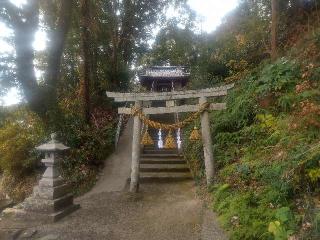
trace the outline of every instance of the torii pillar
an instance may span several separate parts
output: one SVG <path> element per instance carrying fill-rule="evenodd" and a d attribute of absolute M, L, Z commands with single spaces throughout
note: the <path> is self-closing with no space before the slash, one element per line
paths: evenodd
<path fill-rule="evenodd" d="M 203 147 L 204 157 L 205 163 L 205 167 L 207 184 L 208 186 L 212 184 L 214 182 L 215 172 L 215 166 L 213 153 L 212 140 L 210 126 L 209 114 L 207 110 L 206 110 L 202 112 L 201 117 L 201 128 Z M 200 97 L 199 101 L 199 105 L 202 106 L 202 105 L 207 103 L 207 97 L 202 96 L 204 97 Z"/>
<path fill-rule="evenodd" d="M 134 116 L 133 130 L 132 149 L 131 177 L 130 188 L 130 192 L 138 192 L 139 188 L 139 172 L 140 160 L 140 156 L 141 148 L 140 150 L 141 130 L 141 121 L 138 115 Z M 136 109 L 140 109 L 142 105 L 142 101 L 136 101 L 135 103 L 135 107 Z"/>

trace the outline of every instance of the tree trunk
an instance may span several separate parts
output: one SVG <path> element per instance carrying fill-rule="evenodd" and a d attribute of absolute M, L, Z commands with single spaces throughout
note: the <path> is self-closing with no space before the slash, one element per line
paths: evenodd
<path fill-rule="evenodd" d="M 30 109 L 42 117 L 43 113 L 44 115 L 43 108 L 44 110 L 43 101 L 39 100 L 42 96 L 37 81 L 34 68 L 34 63 L 33 63 L 35 55 L 34 52 L 33 43 L 35 39 L 35 34 L 38 28 L 39 18 L 39 8 L 38 1 L 32 0 L 25 7 L 25 17 L 24 22 L 18 13 L 18 9 L 10 3 L 6 2 L 5 8 L 7 9 L 13 22 L 12 24 L 14 31 L 14 42 L 16 53 L 15 64 L 16 62 L 16 74 L 17 80 L 21 85 L 25 97 L 29 105 Z"/>
<path fill-rule="evenodd" d="M 50 35 L 51 40 L 50 42 L 49 49 L 48 66 L 46 75 L 46 79 L 47 87 L 46 91 L 48 99 L 47 100 L 47 108 L 57 108 L 57 87 L 60 77 L 60 73 L 61 61 L 64 49 L 65 43 L 69 29 L 71 21 L 72 12 L 73 6 L 74 1 L 72 0 L 64 1 L 66 0 L 60 0 L 60 9 L 55 30 Z"/>
<path fill-rule="evenodd" d="M 64 45 L 71 19 L 71 15 L 73 0 L 68 1 L 60 0 L 60 10 L 58 14 L 57 24 L 49 36 L 50 44 L 48 47 L 48 66 L 46 70 L 46 81 L 44 86 L 39 86 L 36 77 L 34 66 L 35 55 L 33 45 L 35 34 L 39 26 L 39 0 L 29 0 L 23 8 L 18 8 L 7 0 L 0 3 L 0 7 L 6 9 L 10 19 L 5 19 L 8 24 L 12 26 L 14 33 L 14 41 L 16 53 L 16 77 L 22 88 L 25 97 L 31 110 L 37 114 L 46 121 L 48 110 L 55 108 L 57 105 L 57 86 L 59 78 L 61 59 L 64 49 Z"/>
<path fill-rule="evenodd" d="M 278 53 L 277 45 L 278 35 L 278 27 L 279 9 L 279 4 L 278 0 L 271 0 L 272 8 L 272 14 L 271 33 L 271 58 L 273 61 L 276 60 Z"/>
<path fill-rule="evenodd" d="M 91 53 L 90 48 L 91 50 L 90 37 L 90 0 L 82 0 L 81 3 L 81 35 L 82 53 L 83 63 L 82 68 L 83 66 L 82 73 L 83 71 L 82 78 L 82 92 L 84 111 L 84 116 L 87 123 L 90 123 L 90 91 L 91 63 Z"/>

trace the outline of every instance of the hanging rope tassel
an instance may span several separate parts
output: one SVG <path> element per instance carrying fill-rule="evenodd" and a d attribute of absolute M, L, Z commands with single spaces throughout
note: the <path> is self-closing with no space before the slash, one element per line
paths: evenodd
<path fill-rule="evenodd" d="M 175 140 L 172 134 L 172 130 L 169 130 L 168 136 L 166 138 L 164 148 L 168 149 L 172 149 L 177 148 L 177 145 Z"/>
<path fill-rule="evenodd" d="M 142 138 L 141 143 L 141 144 L 146 146 L 147 145 L 154 145 L 154 142 L 149 133 L 148 130 L 146 130 Z"/>
<path fill-rule="evenodd" d="M 195 126 L 190 135 L 189 140 L 194 141 L 199 141 L 201 138 L 201 136 L 198 128 Z"/>

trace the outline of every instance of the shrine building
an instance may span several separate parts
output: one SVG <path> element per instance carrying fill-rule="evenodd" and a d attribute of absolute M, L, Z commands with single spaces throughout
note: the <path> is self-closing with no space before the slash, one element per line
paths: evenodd
<path fill-rule="evenodd" d="M 178 91 L 184 88 L 188 82 L 190 75 L 189 68 L 182 66 L 154 66 L 144 70 L 139 77 L 141 85 L 149 91 L 154 92 L 165 92 Z"/>

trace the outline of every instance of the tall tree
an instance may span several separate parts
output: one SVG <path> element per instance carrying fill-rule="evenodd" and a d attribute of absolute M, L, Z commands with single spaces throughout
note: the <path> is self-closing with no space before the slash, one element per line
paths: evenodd
<path fill-rule="evenodd" d="M 272 11 L 272 15 L 271 32 L 271 59 L 274 60 L 277 58 L 278 52 L 277 46 L 278 36 L 278 28 L 279 10 L 279 4 L 278 0 L 271 0 Z"/>
<path fill-rule="evenodd" d="M 91 122 L 90 121 L 90 85 L 91 79 L 90 81 L 91 75 L 91 59 L 92 59 L 90 39 L 90 21 L 91 17 L 90 10 L 90 0 L 82 0 L 80 8 L 81 8 L 81 33 L 82 55 L 83 60 L 82 67 L 82 74 L 81 91 L 83 99 L 84 112 L 84 116 L 87 123 Z"/>
<path fill-rule="evenodd" d="M 64 50 L 65 44 L 70 26 L 72 13 L 74 4 L 74 0 L 67 0 L 69 1 L 62 0 L 58 0 L 58 13 L 54 24 L 49 32 L 49 38 L 48 55 L 46 75 L 46 86 L 45 90 L 47 97 L 47 105 L 47 109 L 52 107 L 55 108 L 57 104 L 57 88 L 60 78 L 60 72 L 61 62 Z"/>
<path fill-rule="evenodd" d="M 16 56 L 14 61 L 16 72 L 14 81 L 18 82 L 21 87 L 30 108 L 40 116 L 45 118 L 49 109 L 56 107 L 57 101 L 57 86 L 59 78 L 61 59 L 64 48 L 64 44 L 70 23 L 73 0 L 68 1 L 60 0 L 56 2 L 50 1 L 44 1 L 44 5 L 49 5 L 48 9 L 58 9 L 58 13 L 51 30 L 48 34 L 49 38 L 48 55 L 45 82 L 41 85 L 37 80 L 35 70 L 35 52 L 33 47 L 33 43 L 35 39 L 35 34 L 39 27 L 39 13 L 40 5 L 38 0 L 30 0 L 21 7 L 18 7 L 9 0 L 4 0 L 0 2 L 0 19 L 4 21 L 8 27 L 12 29 L 14 34 L 14 45 L 16 52 Z"/>
<path fill-rule="evenodd" d="M 109 76 L 113 87 L 119 87 L 120 83 L 120 78 L 119 73 L 123 68 L 128 69 L 130 65 L 136 59 L 140 52 L 148 48 L 147 40 L 152 36 L 152 28 L 155 24 L 159 23 L 161 19 L 165 14 L 164 9 L 169 6 L 186 7 L 185 0 L 178 1 L 174 0 L 125 0 L 121 1 L 117 0 L 104 1 L 103 8 L 106 13 L 105 30 L 105 38 L 110 41 L 106 44 L 107 61 L 110 63 Z"/>
<path fill-rule="evenodd" d="M 36 77 L 34 67 L 34 53 L 33 44 L 36 31 L 38 27 L 39 15 L 39 5 L 37 0 L 31 0 L 21 9 L 16 6 L 8 0 L 5 0 L 0 3 L 1 12 L 0 17 L 14 32 L 14 43 L 16 54 L 15 62 L 16 66 L 16 80 L 20 83 L 26 98 L 32 110 L 39 112 L 41 111 L 41 102 L 39 101 L 40 95 L 39 88 Z"/>

